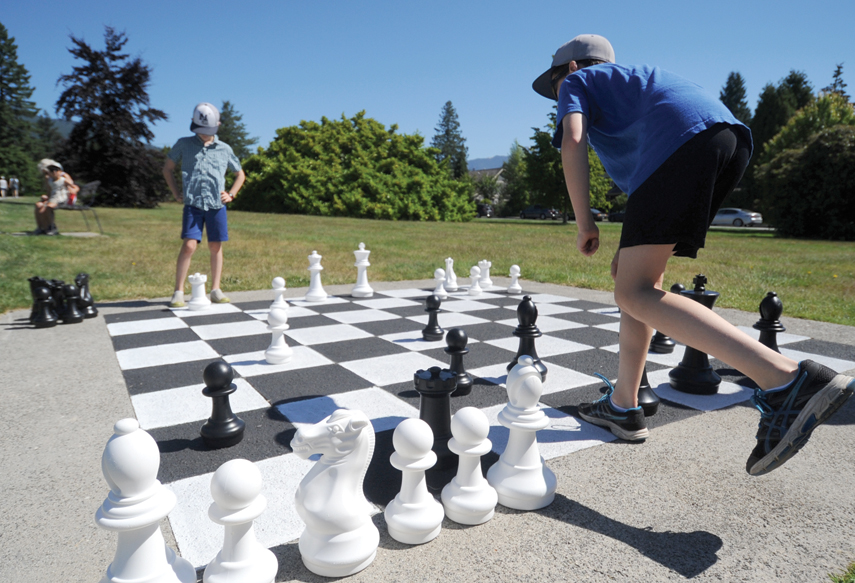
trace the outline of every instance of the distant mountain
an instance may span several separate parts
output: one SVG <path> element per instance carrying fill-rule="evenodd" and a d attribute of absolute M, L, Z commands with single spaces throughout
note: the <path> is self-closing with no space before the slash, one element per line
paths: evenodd
<path fill-rule="evenodd" d="M 467 161 L 468 170 L 479 170 L 500 168 L 509 157 L 500 155 L 489 158 L 471 159 Z"/>

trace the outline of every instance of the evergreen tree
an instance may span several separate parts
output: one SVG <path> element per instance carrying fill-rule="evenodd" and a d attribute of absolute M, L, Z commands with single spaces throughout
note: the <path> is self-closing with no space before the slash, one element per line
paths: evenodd
<path fill-rule="evenodd" d="M 720 93 L 720 99 L 724 104 L 738 120 L 747 125 L 750 125 L 751 119 L 751 111 L 747 103 L 745 83 L 744 79 L 739 72 L 731 72 L 728 76 L 726 83 Z"/>
<path fill-rule="evenodd" d="M 43 113 L 36 119 L 34 126 L 35 136 L 35 142 L 34 157 L 37 159 L 50 158 L 56 158 L 63 147 L 65 140 L 53 120 L 47 114 Z"/>
<path fill-rule="evenodd" d="M 833 74 L 832 83 L 821 91 L 827 93 L 836 93 L 840 95 L 849 102 L 851 98 L 846 94 L 845 89 L 847 85 L 842 78 L 843 63 L 841 63 L 836 66 L 835 72 Z"/>
<path fill-rule="evenodd" d="M 468 174 L 467 158 L 468 150 L 465 144 L 465 139 L 461 134 L 457 113 L 451 101 L 447 101 L 443 107 L 440 118 L 439 124 L 435 129 L 436 133 L 431 142 L 431 147 L 439 149 L 436 158 L 439 162 L 445 162 L 453 178 L 460 179 Z"/>
<path fill-rule="evenodd" d="M 526 184 L 525 151 L 515 139 L 511 147 L 508 158 L 503 164 L 502 176 L 505 180 L 505 184 L 501 194 L 500 203 L 500 208 L 496 209 L 497 215 L 502 216 L 516 215 L 528 205 Z"/>
<path fill-rule="evenodd" d="M 230 101 L 226 100 L 222 104 L 220 111 L 220 126 L 217 134 L 219 139 L 229 145 L 233 150 L 236 156 L 242 160 L 248 158 L 253 153 L 250 148 L 258 143 L 258 138 L 251 138 L 248 134 L 245 125 L 242 121 L 242 115 L 234 107 Z"/>
<path fill-rule="evenodd" d="M 139 58 L 132 58 L 121 52 L 128 40 L 124 33 L 119 33 L 110 27 L 105 27 L 105 50 L 96 50 L 81 39 L 71 35 L 73 46 L 68 51 L 81 62 L 70 74 L 60 76 L 58 83 L 65 87 L 55 106 L 66 120 L 77 120 L 64 149 L 64 157 L 76 179 L 101 181 L 98 202 L 111 205 L 153 207 L 169 193 L 161 176 L 163 157 L 159 151 L 147 145 L 155 137 L 149 125 L 168 118 L 164 112 L 150 107 L 148 91 L 152 69 Z"/>
<path fill-rule="evenodd" d="M 763 89 L 758 100 L 751 126 L 754 145 L 758 153 L 762 151 L 763 145 L 771 139 L 789 119 L 793 112 L 783 92 L 769 82 Z"/>
<path fill-rule="evenodd" d="M 26 68 L 18 62 L 17 49 L 14 37 L 10 37 L 6 28 L 0 23 L 0 173 L 8 178 L 11 174 L 18 176 L 27 192 L 41 191 L 41 184 L 32 155 L 34 147 L 32 118 L 38 113 L 35 105 L 30 99 L 34 90 L 30 85 L 30 76 Z"/>
<path fill-rule="evenodd" d="M 789 74 L 779 84 L 780 90 L 784 92 L 788 99 L 793 110 L 793 114 L 813 101 L 814 97 L 813 88 L 807 77 L 806 72 L 791 70 Z"/>

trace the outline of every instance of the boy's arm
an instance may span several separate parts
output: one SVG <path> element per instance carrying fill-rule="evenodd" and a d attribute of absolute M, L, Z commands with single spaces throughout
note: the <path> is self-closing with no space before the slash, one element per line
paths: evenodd
<path fill-rule="evenodd" d="M 577 247 L 582 254 L 588 256 L 593 255 L 599 247 L 599 231 L 593 219 L 590 209 L 589 172 L 587 148 L 587 118 L 581 113 L 575 112 L 567 115 L 562 119 L 563 131 L 561 154 L 563 171 L 568 192 L 574 211 L 578 228 Z"/>
<path fill-rule="evenodd" d="M 245 172 L 241 169 L 237 171 L 233 184 L 228 193 L 223 191 L 221 194 L 221 199 L 224 204 L 232 202 L 242 187 L 245 180 Z"/>
<path fill-rule="evenodd" d="M 174 175 L 174 170 L 176 166 L 175 162 L 168 157 L 162 169 L 163 175 L 174 198 L 178 202 L 183 202 L 183 196 L 179 192 Z"/>

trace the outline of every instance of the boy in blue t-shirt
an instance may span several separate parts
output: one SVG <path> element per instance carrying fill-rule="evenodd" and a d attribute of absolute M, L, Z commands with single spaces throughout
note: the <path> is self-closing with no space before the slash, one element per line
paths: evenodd
<path fill-rule="evenodd" d="M 752 475 L 766 474 L 788 461 L 808 439 L 813 429 L 832 415 L 855 391 L 855 380 L 809 360 L 798 363 L 762 345 L 707 308 L 688 298 L 661 290 L 666 263 L 672 255 L 694 257 L 704 245 L 706 232 L 722 201 L 738 185 L 752 152 L 750 130 L 734 118 L 724 105 L 695 84 L 656 67 L 615 65 L 614 49 L 604 37 L 582 34 L 557 49 L 550 68 L 533 82 L 534 91 L 558 102 L 557 126 L 552 145 L 560 147 L 566 185 L 577 220 L 577 248 L 585 256 L 593 255 L 599 247 L 599 232 L 590 212 L 587 148 L 590 141 L 610 177 L 629 196 L 619 246 L 611 265 L 616 301 L 621 310 L 618 380 L 598 402 L 579 404 L 579 415 L 586 420 L 609 429 L 620 438 L 641 442 L 650 435 L 637 396 L 653 328 L 713 356 L 752 378 L 758 385 L 752 400 L 762 414 L 756 443 L 745 468 Z"/>
<path fill-rule="evenodd" d="M 207 228 L 208 244 L 211 256 L 211 301 L 215 303 L 226 303 L 230 301 L 220 289 L 223 261 L 222 243 L 228 240 L 228 232 L 226 204 L 234 200 L 245 180 L 245 175 L 238 160 L 230 146 L 218 140 L 216 134 L 219 127 L 219 111 L 211 103 L 201 103 L 196 106 L 190 128 L 196 135 L 179 139 L 168 154 L 168 158 L 163 168 L 163 174 L 176 201 L 184 203 L 181 237 L 183 241 L 177 262 L 174 294 L 169 307 L 185 307 L 183 291 L 192 256 L 201 240 L 203 229 Z M 173 173 L 177 163 L 181 164 L 183 196 L 179 192 Z M 225 191 L 225 175 L 228 169 L 238 174 L 229 192 Z"/>

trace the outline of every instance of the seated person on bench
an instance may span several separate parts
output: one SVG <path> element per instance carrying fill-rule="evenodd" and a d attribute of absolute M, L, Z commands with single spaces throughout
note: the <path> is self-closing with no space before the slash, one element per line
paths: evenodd
<path fill-rule="evenodd" d="M 58 231 L 54 222 L 54 210 L 58 205 L 68 202 L 70 195 L 78 192 L 79 188 L 68 173 L 64 172 L 60 164 L 52 160 L 43 160 L 38 164 L 45 178 L 48 194 L 42 196 L 40 201 L 35 204 L 35 215 L 37 228 L 34 234 L 39 235 L 57 235 Z"/>

